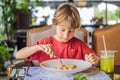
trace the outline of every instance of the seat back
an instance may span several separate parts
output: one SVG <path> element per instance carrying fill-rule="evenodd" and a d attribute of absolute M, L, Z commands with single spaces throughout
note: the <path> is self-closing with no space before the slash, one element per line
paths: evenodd
<path fill-rule="evenodd" d="M 38 39 L 46 37 L 52 35 L 56 34 L 55 33 L 54 28 L 53 30 L 51 25 L 49 25 L 45 26 L 36 28 L 30 29 L 27 31 L 26 44 L 26 46 L 29 46 L 37 41 Z"/>
<path fill-rule="evenodd" d="M 37 28 L 34 28 L 27 31 L 26 44 L 26 46 L 29 46 L 37 41 L 38 39 L 53 35 L 55 34 L 55 28 L 52 27 L 52 25 L 48 25 L 46 26 L 41 27 Z M 88 44 L 89 44 L 89 39 L 88 41 L 89 37 L 89 32 L 83 28 L 81 28 L 77 30 L 75 34 L 76 37 L 84 41 Z"/>
<path fill-rule="evenodd" d="M 115 65 L 120 65 L 120 59 L 119 61 L 120 57 L 120 53 L 119 55 L 120 51 L 120 24 L 116 24 L 114 25 L 110 25 L 100 29 L 97 29 L 93 31 L 92 40 L 92 46 L 95 51 L 100 55 L 100 50 L 103 50 L 104 48 L 102 36 L 103 34 L 105 37 L 105 38 L 107 50 L 117 50 L 118 51 L 115 55 Z"/>

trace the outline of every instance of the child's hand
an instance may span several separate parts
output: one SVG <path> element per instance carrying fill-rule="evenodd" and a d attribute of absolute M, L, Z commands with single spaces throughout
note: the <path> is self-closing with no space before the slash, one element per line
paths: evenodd
<path fill-rule="evenodd" d="M 91 63 L 92 63 L 93 66 L 97 66 L 97 65 L 99 62 L 99 57 L 96 55 L 92 53 L 91 54 L 85 55 L 85 60 Z"/>
<path fill-rule="evenodd" d="M 42 51 L 50 55 L 50 58 L 53 58 L 54 56 L 54 49 L 52 45 L 50 44 L 43 44 L 45 45 L 40 45 Z"/>

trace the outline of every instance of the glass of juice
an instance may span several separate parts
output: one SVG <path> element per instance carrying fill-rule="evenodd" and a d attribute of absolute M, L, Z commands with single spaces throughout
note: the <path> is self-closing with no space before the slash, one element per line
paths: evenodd
<path fill-rule="evenodd" d="M 12 71 L 12 67 L 10 65 L 7 69 L 7 76 L 10 77 Z"/>
<path fill-rule="evenodd" d="M 100 70 L 105 72 L 108 73 L 113 73 L 114 71 L 114 53 L 116 53 L 112 50 L 108 50 L 104 51 L 106 50 L 101 50 L 100 59 Z"/>

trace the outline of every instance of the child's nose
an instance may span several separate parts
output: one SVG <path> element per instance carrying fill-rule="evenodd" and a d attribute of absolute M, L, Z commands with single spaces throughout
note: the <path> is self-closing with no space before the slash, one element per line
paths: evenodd
<path fill-rule="evenodd" d="M 68 32 L 64 33 L 64 37 L 63 35 L 64 39 L 67 39 L 69 36 Z"/>

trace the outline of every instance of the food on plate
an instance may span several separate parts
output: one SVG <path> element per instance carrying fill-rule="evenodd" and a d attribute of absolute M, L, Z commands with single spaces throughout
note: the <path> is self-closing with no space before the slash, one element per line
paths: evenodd
<path fill-rule="evenodd" d="M 74 64 L 69 65 L 63 64 L 65 65 L 61 65 L 57 67 L 56 66 L 52 67 L 55 69 L 68 70 L 73 69 L 77 69 L 77 66 Z"/>
<path fill-rule="evenodd" d="M 64 70 L 72 69 L 76 69 L 78 67 L 76 65 L 72 64 L 70 65 L 63 65 L 59 66 L 59 69 L 64 69 L 62 70 L 66 69 Z"/>

